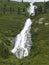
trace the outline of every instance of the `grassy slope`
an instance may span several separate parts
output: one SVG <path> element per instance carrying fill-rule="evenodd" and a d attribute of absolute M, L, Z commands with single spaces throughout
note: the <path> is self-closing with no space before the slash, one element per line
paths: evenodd
<path fill-rule="evenodd" d="M 23 60 L 18 60 L 14 55 L 10 53 L 8 58 L 4 59 L 6 58 L 2 58 L 0 55 L 0 65 L 49 65 L 49 25 L 45 26 L 44 24 L 40 25 L 42 24 L 38 25 L 40 24 L 36 23 L 36 20 L 38 22 L 40 18 L 44 17 L 45 19 L 44 18 L 43 22 L 49 22 L 49 13 L 45 13 L 47 14 L 37 15 L 39 16 L 35 17 L 33 22 L 31 31 L 32 35 L 32 37 L 33 45 L 29 56 L 25 58 L 21 59 Z M 0 50 L 4 51 L 3 50 L 1 46 L 1 44 L 4 44 L 5 47 L 8 47 L 9 51 L 12 47 L 10 46 L 12 45 L 7 45 L 10 43 L 11 44 L 11 42 L 7 39 L 13 37 L 20 32 L 20 31 L 24 25 L 25 21 L 27 18 L 25 15 L 20 15 L 22 16 L 15 14 L 7 14 L 3 15 L 0 15 Z M 34 32 L 35 28 L 39 27 L 38 28 L 40 29 L 36 32 Z"/>

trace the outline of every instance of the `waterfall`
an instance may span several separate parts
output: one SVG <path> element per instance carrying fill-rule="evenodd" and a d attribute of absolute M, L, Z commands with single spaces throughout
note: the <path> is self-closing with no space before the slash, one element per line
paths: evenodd
<path fill-rule="evenodd" d="M 26 22 L 23 29 L 22 30 L 15 38 L 15 43 L 14 48 L 10 51 L 14 54 L 15 54 L 18 59 L 22 59 L 24 57 L 28 56 L 32 45 L 31 36 L 30 29 L 31 31 L 31 26 L 32 22 L 30 18 L 29 17 L 26 21 Z M 34 17 L 34 13 L 36 12 L 30 11 L 35 9 L 34 8 L 33 6 L 31 2 L 31 4 L 28 10 L 28 11 L 30 15 L 32 14 Z M 33 7 L 33 9 L 31 8 Z M 30 10 L 29 10 L 29 9 L 30 9 Z M 31 12 L 31 14 L 30 13 Z"/>
<path fill-rule="evenodd" d="M 30 6 L 27 10 L 29 14 L 29 15 L 34 16 L 35 16 L 35 9 L 37 9 L 37 6 L 33 5 L 33 3 L 30 3 Z"/>

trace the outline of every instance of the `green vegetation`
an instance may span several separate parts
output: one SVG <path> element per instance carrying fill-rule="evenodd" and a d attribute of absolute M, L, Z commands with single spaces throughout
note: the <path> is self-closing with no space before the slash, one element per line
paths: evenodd
<path fill-rule="evenodd" d="M 49 25 L 45 25 L 45 23 L 49 23 L 49 11 L 48 13 L 49 9 L 49 8 L 45 9 L 48 11 L 45 13 L 42 12 L 40 13 L 36 16 L 35 15 L 34 20 L 31 21 L 33 22 L 31 32 L 32 36 L 32 40 L 33 44 L 29 55 L 28 57 L 24 58 L 21 60 L 17 59 L 10 51 L 11 50 L 13 46 L 11 41 L 22 29 L 26 20 L 28 17 L 28 13 L 25 11 L 28 9 L 26 9 L 29 5 L 29 3 L 23 3 L 25 2 L 21 3 L 15 2 L 11 2 L 8 0 L 0 0 L 0 65 L 49 65 Z M 43 3 L 36 3 L 37 6 L 41 8 L 41 4 L 43 6 Z M 43 18 L 42 23 L 43 21 L 43 24 L 39 24 L 39 22 L 41 18 Z M 42 9 L 42 10 L 39 11 L 43 11 L 43 7 Z M 38 28 L 37 30 L 36 32 L 36 28 Z M 48 5 L 47 3 L 46 7 Z"/>

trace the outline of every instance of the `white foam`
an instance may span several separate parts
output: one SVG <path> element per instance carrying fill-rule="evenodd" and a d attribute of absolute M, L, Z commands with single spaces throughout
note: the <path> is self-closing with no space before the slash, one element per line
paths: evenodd
<path fill-rule="evenodd" d="M 15 45 L 13 49 L 10 51 L 16 55 L 16 57 L 20 59 L 29 55 L 30 49 L 32 44 L 30 31 L 32 22 L 30 18 L 29 17 L 26 21 L 25 25 L 22 31 L 16 36 Z"/>
<path fill-rule="evenodd" d="M 37 9 L 37 6 L 33 5 L 33 3 L 30 3 L 30 6 L 27 10 L 29 14 L 30 15 L 35 16 L 35 9 Z"/>

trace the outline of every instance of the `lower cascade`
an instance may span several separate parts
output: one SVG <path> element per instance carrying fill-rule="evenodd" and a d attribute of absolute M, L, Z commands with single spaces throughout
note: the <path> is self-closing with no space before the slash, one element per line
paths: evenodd
<path fill-rule="evenodd" d="M 30 51 L 30 49 L 32 45 L 31 36 L 30 31 L 32 22 L 30 18 L 29 17 L 26 21 L 25 25 L 22 31 L 16 36 L 15 45 L 13 49 L 10 51 L 15 54 L 17 58 L 21 59 L 22 58 L 28 56 L 28 55 Z"/>

